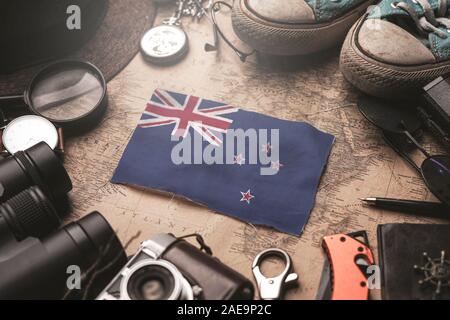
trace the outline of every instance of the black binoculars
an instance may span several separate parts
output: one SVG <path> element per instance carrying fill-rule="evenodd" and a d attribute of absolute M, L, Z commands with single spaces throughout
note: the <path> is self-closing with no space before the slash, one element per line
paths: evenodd
<path fill-rule="evenodd" d="M 126 256 L 123 248 L 114 231 L 100 213 L 94 212 L 59 229 L 63 217 L 55 210 L 54 202 L 63 197 L 72 189 L 71 180 L 60 160 L 51 148 L 46 143 L 40 143 L 23 152 L 20 152 L 0 161 L 0 299 L 33 299 L 92 298 L 97 295 L 126 262 Z"/>

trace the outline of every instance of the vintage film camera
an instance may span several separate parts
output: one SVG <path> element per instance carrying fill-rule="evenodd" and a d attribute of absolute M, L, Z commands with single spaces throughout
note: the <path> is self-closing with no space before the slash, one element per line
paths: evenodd
<path fill-rule="evenodd" d="M 96 299 L 103 300 L 191 300 L 195 299 L 202 300 L 218 300 L 253 299 L 254 291 L 252 283 L 243 276 L 225 265 L 212 256 L 210 249 L 204 244 L 203 240 L 199 235 L 195 235 L 200 245 L 200 249 L 181 238 L 176 237 L 170 234 L 160 234 L 142 243 L 138 251 Z"/>
<path fill-rule="evenodd" d="M 126 256 L 122 246 L 107 221 L 97 212 L 92 213 L 77 221 L 69 224 L 58 230 L 63 217 L 60 211 L 55 209 L 54 203 L 72 189 L 72 185 L 70 179 L 61 162 L 52 149 L 43 142 L 23 152 L 18 153 L 0 161 L 0 299 L 59 299 L 64 298 L 77 299 L 81 297 L 94 298 L 123 266 L 126 262 Z M 67 285 L 69 265 L 78 267 L 81 275 L 87 275 L 86 280 L 91 281 L 89 287 L 91 294 L 81 291 L 86 287 L 84 282 L 78 290 L 70 291 Z M 91 278 L 88 276 L 107 267 L 108 271 Z"/>

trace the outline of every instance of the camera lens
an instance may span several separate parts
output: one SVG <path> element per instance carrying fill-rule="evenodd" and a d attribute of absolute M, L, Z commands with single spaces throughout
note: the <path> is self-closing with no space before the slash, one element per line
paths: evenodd
<path fill-rule="evenodd" d="M 128 291 L 131 299 L 136 300 L 167 300 L 171 295 L 174 290 L 175 283 L 173 274 L 169 270 L 157 265 L 150 265 L 142 268 L 133 273 L 128 282 Z"/>
<path fill-rule="evenodd" d="M 60 160 L 52 149 L 46 143 L 42 142 L 22 152 L 18 152 L 14 155 L 0 161 L 0 202 L 3 202 L 29 187 L 35 185 L 39 186 L 44 193 L 53 200 L 69 192 L 72 188 L 72 183 L 67 173 Z"/>
<path fill-rule="evenodd" d="M 146 279 L 146 280 L 140 283 L 139 292 L 143 300 L 159 300 L 163 298 L 163 295 L 166 290 L 165 289 L 163 282 L 158 279 Z"/>
<path fill-rule="evenodd" d="M 20 241 L 29 236 L 39 238 L 58 228 L 61 222 L 59 217 L 52 205 L 39 187 L 34 186 L 28 189 L 27 189 L 0 205 L 0 216 L 2 216 L 6 222 L 13 235 Z"/>
<path fill-rule="evenodd" d="M 153 260 L 147 259 L 138 262 L 132 266 L 122 284 L 121 290 L 123 298 L 134 300 L 193 300 L 193 295 L 192 287 L 175 266 L 167 261 L 161 260 Z"/>

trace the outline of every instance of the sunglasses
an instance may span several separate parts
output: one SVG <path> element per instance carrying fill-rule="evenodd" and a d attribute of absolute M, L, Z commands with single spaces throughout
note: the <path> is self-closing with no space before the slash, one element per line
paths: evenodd
<path fill-rule="evenodd" d="M 413 168 L 420 174 L 428 189 L 443 203 L 450 205 L 450 156 L 444 154 L 438 155 L 431 155 L 418 141 L 422 133 L 422 124 L 414 109 L 409 106 L 400 104 L 396 104 L 372 97 L 363 96 L 359 99 L 358 104 L 359 109 L 366 119 L 383 132 L 383 137 L 387 144 Z M 411 152 L 415 150 L 419 150 L 421 154 L 425 156 L 425 160 L 419 165 L 411 158 Z"/>

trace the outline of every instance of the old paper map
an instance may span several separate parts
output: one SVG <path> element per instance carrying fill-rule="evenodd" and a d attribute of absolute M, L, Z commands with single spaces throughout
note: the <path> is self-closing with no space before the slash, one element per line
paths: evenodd
<path fill-rule="evenodd" d="M 101 125 L 89 134 L 69 141 L 65 163 L 73 180 L 74 188 L 71 194 L 74 212 L 71 219 L 76 219 L 93 210 L 103 212 L 124 243 L 140 230 L 142 235 L 127 249 L 131 255 L 141 242 L 157 233 L 169 232 L 180 235 L 196 232 L 202 234 L 219 259 L 252 279 L 251 264 L 256 254 L 264 248 L 275 247 L 286 249 L 292 256 L 295 270 L 300 276 L 299 287 L 288 292 L 287 299 L 315 299 L 324 257 L 320 244 L 323 235 L 367 229 L 372 247 L 376 250 L 376 224 L 394 222 L 426 222 L 430 220 L 376 210 L 362 206 L 357 198 L 371 196 L 401 197 L 411 199 L 432 200 L 420 177 L 388 148 L 381 138 L 380 133 L 361 116 L 356 107 L 357 93 L 344 79 L 338 69 L 338 49 L 312 57 L 276 58 L 262 57 L 258 60 L 254 57 L 242 64 L 233 51 L 222 43 L 218 53 L 206 53 L 203 49 L 205 42 L 212 41 L 211 27 L 205 18 L 199 23 L 185 17 L 183 24 L 190 41 L 190 52 L 182 62 L 168 68 L 147 64 L 139 53 L 128 67 L 109 83 L 109 110 Z M 302 237 L 293 237 L 267 228 L 250 225 L 210 211 L 206 208 L 169 196 L 131 187 L 112 185 L 109 181 L 150 95 L 157 87 L 229 103 L 242 108 L 289 120 L 306 121 L 327 132 L 334 134 L 337 139 L 319 189 L 314 209 Z M 172 13 L 167 9 L 160 12 L 156 23 Z M 271 272 L 278 266 L 268 261 L 265 272 Z M 438 152 L 429 143 L 425 141 L 431 152 Z M 229 14 L 222 21 L 229 24 Z M 159 148 L 156 140 L 153 148 Z M 228 25 L 228 34 L 232 34 Z"/>

